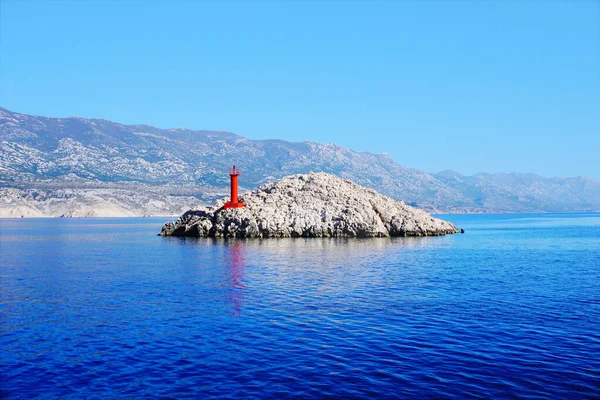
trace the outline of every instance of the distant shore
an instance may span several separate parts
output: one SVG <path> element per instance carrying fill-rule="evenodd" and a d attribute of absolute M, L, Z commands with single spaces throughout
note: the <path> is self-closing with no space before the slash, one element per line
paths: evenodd
<path fill-rule="evenodd" d="M 47 215 L 33 216 L 25 216 L 21 217 L 0 215 L 0 220 L 36 219 L 73 219 L 77 220 L 88 219 L 99 219 L 122 218 L 132 219 L 137 218 L 177 218 L 179 214 L 142 215 L 124 215 L 107 215 L 85 216 L 68 217 Z M 560 211 L 552 212 L 542 211 L 520 212 L 432 212 L 431 214 L 435 216 L 438 215 L 512 215 L 535 214 L 587 214 L 585 213 L 595 214 L 600 213 L 600 210 L 593 211 L 587 210 L 580 211 Z"/>

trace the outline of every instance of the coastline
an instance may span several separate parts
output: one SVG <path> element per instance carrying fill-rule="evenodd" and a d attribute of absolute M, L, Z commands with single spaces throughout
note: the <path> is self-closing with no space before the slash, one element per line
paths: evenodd
<path fill-rule="evenodd" d="M 18 220 L 25 219 L 29 220 L 40 219 L 73 219 L 77 220 L 86 219 L 101 219 L 122 218 L 126 219 L 143 218 L 176 218 L 180 216 L 180 214 L 162 214 L 140 215 L 107 215 L 85 216 L 74 216 L 70 217 L 46 215 L 17 217 L 15 216 L 6 216 L 0 215 L 0 220 Z M 541 215 L 562 214 L 566 215 L 573 214 L 600 214 L 600 210 L 593 211 L 589 210 L 579 210 L 575 211 L 542 211 L 520 212 L 437 212 L 432 212 L 431 216 L 456 215 L 537 215 Z"/>

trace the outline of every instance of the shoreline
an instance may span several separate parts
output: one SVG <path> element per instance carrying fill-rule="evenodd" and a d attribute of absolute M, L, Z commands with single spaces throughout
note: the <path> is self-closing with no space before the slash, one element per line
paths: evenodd
<path fill-rule="evenodd" d="M 0 220 L 18 220 L 25 219 L 29 220 L 38 219 L 58 219 L 71 220 L 94 219 L 113 219 L 117 218 L 121 219 L 148 218 L 178 218 L 181 214 L 163 214 L 161 215 L 119 215 L 91 216 L 90 217 L 82 216 L 70 217 L 54 216 L 10 217 L 0 216 Z M 458 212 L 451 212 L 431 213 L 432 216 L 447 215 L 535 215 L 562 214 L 566 215 L 571 214 L 600 214 L 600 210 L 592 211 L 583 210 L 581 211 L 557 211 L 553 212 L 545 211 L 519 212 L 476 212 L 470 213 L 466 212 L 462 213 Z"/>

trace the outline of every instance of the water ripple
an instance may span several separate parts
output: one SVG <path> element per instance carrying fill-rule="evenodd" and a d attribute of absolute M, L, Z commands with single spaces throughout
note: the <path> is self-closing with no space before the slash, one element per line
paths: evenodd
<path fill-rule="evenodd" d="M 0 397 L 29 399 L 35 397 L 86 398 L 190 397 L 245 398 L 315 397 L 358 398 L 595 398 L 600 392 L 600 237 L 600 218 L 592 213 L 581 217 L 454 216 L 468 234 L 434 238 L 227 241 L 155 237 L 159 220 L 119 220 L 82 223 L 78 221 L 53 221 L 11 221 L 0 233 Z"/>

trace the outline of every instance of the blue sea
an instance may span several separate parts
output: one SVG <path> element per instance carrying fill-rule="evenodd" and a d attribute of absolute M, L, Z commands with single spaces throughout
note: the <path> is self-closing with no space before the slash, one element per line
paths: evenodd
<path fill-rule="evenodd" d="M 467 233 L 442 237 L 375 239 L 310 239 L 224 240 L 157 237 L 165 219 L 42 219 L 0 220 L 0 397 L 12 399 L 51 398 L 93 399 L 154 397 L 167 398 L 475 398 L 579 399 L 600 397 L 600 214 L 535 214 L 529 215 L 444 215 Z"/>

